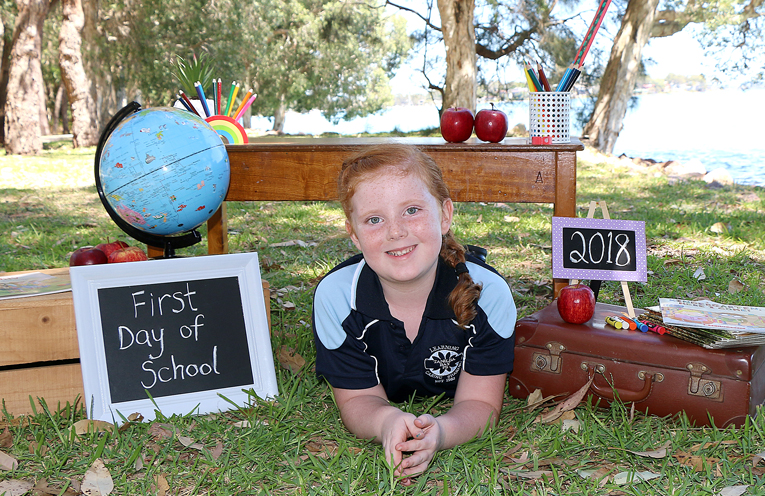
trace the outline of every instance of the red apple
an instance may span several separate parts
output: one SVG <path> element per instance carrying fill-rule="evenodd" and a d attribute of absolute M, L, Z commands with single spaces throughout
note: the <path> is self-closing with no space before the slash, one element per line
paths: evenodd
<path fill-rule="evenodd" d="M 443 111 L 440 121 L 440 127 L 443 138 L 449 142 L 462 142 L 470 138 L 473 130 L 474 117 L 472 111 L 466 108 L 457 107 L 455 108 L 448 108 Z"/>
<path fill-rule="evenodd" d="M 69 266 L 78 266 L 87 265 L 104 264 L 108 262 L 108 259 L 105 253 L 96 247 L 86 246 L 87 247 L 82 247 L 76 250 L 70 255 Z"/>
<path fill-rule="evenodd" d="M 574 324 L 582 324 L 590 320 L 594 313 L 596 300 L 593 291 L 589 286 L 582 284 L 576 284 L 563 287 L 560 292 L 558 297 L 557 304 L 558 310 L 564 321 Z"/>
<path fill-rule="evenodd" d="M 119 240 L 109 243 L 102 243 L 95 246 L 105 253 L 107 257 L 115 251 L 119 249 L 128 247 L 129 245 L 123 241 Z"/>
<path fill-rule="evenodd" d="M 135 246 L 124 247 L 111 253 L 108 258 L 108 263 L 116 263 L 140 261 L 148 260 L 147 254 L 139 247 Z"/>
<path fill-rule="evenodd" d="M 482 109 L 476 114 L 474 123 L 476 135 L 480 140 L 497 143 L 503 140 L 506 136 L 508 129 L 508 119 L 506 114 L 500 110 L 494 108 L 493 102 L 490 109 Z"/>

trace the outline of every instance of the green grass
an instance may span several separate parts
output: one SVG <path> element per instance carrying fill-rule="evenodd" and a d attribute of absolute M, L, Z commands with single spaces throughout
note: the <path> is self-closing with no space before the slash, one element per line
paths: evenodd
<path fill-rule="evenodd" d="M 116 486 L 114 494 L 159 494 L 158 476 L 167 481 L 171 494 L 592 494 L 714 495 L 727 486 L 750 485 L 746 494 L 765 494 L 765 463 L 753 464 L 753 456 L 765 450 L 765 420 L 760 416 L 739 429 L 693 428 L 683 416 L 665 419 L 630 412 L 630 404 L 599 408 L 583 403 L 575 411 L 579 432 L 533 422 L 540 411 L 525 412 L 523 401 L 508 398 L 500 425 L 482 438 L 437 455 L 430 469 L 407 489 L 396 483 L 382 460 L 380 446 L 354 438 L 344 429 L 327 385 L 315 378 L 312 369 L 315 355 L 310 327 L 311 294 L 317 279 L 356 250 L 345 235 L 343 213 L 337 204 L 313 202 L 231 203 L 228 208 L 231 252 L 258 251 L 264 276 L 274 290 L 287 289 L 271 300 L 273 349 L 288 346 L 305 358 L 308 364 L 297 374 L 277 365 L 279 398 L 265 403 L 253 397 L 253 406 L 215 415 L 187 415 L 136 423 L 116 432 L 76 436 L 71 425 L 85 417 L 82 405 L 35 405 L 37 414 L 25 417 L 0 416 L 0 433 L 7 427 L 11 438 L 0 449 L 20 461 L 15 471 L 0 471 L 0 480 L 45 481 L 60 494 L 78 483 L 95 459 L 103 459 Z M 585 216 L 590 201 L 606 200 L 612 218 L 646 221 L 649 282 L 629 284 L 635 306 L 656 306 L 659 297 L 706 298 L 725 303 L 765 306 L 765 190 L 740 186 L 712 190 L 699 180 L 670 185 L 666 179 L 624 167 L 588 151 L 580 155 L 578 178 L 579 216 Z M 100 204 L 93 185 L 93 151 L 58 147 L 33 158 L 0 156 L 0 270 L 13 271 L 67 266 L 69 253 L 80 246 L 118 239 L 130 240 L 114 226 Z M 489 248 L 489 261 L 508 277 L 521 315 L 528 315 L 552 300 L 550 261 L 550 204 L 458 204 L 454 228 L 460 240 Z M 414 412 L 444 412 L 451 403 L 426 400 L 402 406 Z M 618 485 L 615 474 L 644 471 L 660 475 L 653 480 Z M 605 283 L 598 299 L 610 303 L 624 303 L 619 283 Z M 155 435 L 157 424 L 168 424 L 176 432 L 170 439 Z M 631 453 L 667 448 L 667 456 L 653 459 Z M 204 254 L 204 244 L 181 250 L 183 256 Z M 191 437 L 205 448 L 184 447 L 178 437 Z M 735 278 L 745 285 L 742 292 L 730 293 L 727 286 Z M 599 471 L 600 479 L 582 478 L 577 470 Z M 307 246 L 271 246 L 291 240 L 305 241 Z M 695 470 L 685 455 L 704 461 Z M 707 278 L 699 281 L 692 274 L 701 267 Z M 282 301 L 295 303 L 295 310 L 284 309 Z M 725 232 L 715 233 L 717 222 L 726 226 Z"/>

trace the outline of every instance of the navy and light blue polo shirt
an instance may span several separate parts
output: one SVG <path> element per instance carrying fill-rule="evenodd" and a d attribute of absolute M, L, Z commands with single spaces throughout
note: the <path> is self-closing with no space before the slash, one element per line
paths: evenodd
<path fill-rule="evenodd" d="M 403 323 L 391 315 L 378 277 L 359 254 L 340 264 L 324 277 L 317 287 L 314 297 L 313 324 L 317 354 L 316 361 L 316 374 L 326 379 L 333 387 L 345 389 L 365 389 L 381 384 L 392 402 L 404 402 L 414 393 L 418 396 L 434 396 L 443 393 L 450 398 L 454 396 L 459 375 L 462 370 L 474 375 L 497 375 L 512 372 L 516 310 L 508 284 L 493 268 L 470 255 L 466 263 L 473 281 L 484 285 L 476 308 L 478 314 L 466 329 L 459 328 L 447 297 L 459 281 L 455 270 L 441 259 L 438 264 L 435 283 L 428 299 L 418 334 L 413 343 L 407 338 Z"/>

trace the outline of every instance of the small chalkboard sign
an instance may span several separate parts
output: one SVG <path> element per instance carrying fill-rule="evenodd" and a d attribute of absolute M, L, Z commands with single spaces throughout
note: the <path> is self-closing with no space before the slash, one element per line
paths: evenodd
<path fill-rule="evenodd" d="M 584 280 L 647 281 L 645 225 L 642 221 L 584 218 L 552 217 L 552 257 L 554 278 Z"/>
<path fill-rule="evenodd" d="M 247 253 L 75 267 L 70 267 L 86 407 L 90 418 L 118 423 L 133 412 L 139 412 L 147 419 L 154 419 L 156 407 L 165 415 L 224 411 L 232 407 L 229 401 L 243 405 L 251 398 L 245 391 L 252 389 L 261 398 L 273 397 L 278 393 L 257 254 Z"/>

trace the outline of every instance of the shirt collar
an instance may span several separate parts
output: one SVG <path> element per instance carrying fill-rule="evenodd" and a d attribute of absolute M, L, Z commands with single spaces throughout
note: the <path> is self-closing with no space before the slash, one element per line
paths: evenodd
<path fill-rule="evenodd" d="M 378 275 L 365 263 L 358 278 L 356 293 L 356 309 L 360 312 L 373 318 L 388 321 L 396 320 L 391 316 Z M 429 295 L 423 317 L 436 320 L 447 319 L 453 320 L 457 318 L 448 302 L 448 297 L 458 282 L 455 270 L 439 257 L 434 285 Z"/>

